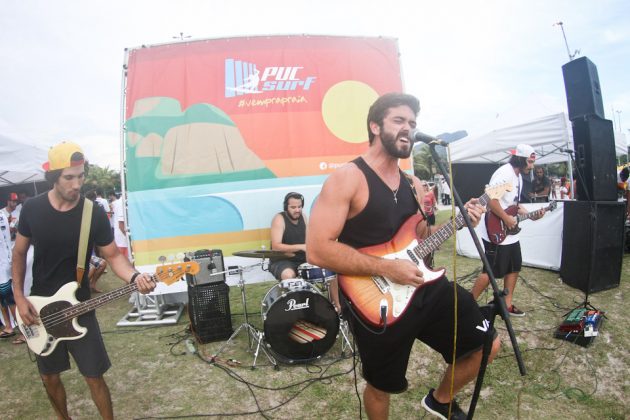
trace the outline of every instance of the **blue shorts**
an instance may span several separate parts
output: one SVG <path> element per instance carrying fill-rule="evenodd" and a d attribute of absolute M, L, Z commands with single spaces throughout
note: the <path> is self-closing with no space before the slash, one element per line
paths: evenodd
<path fill-rule="evenodd" d="M 0 304 L 2 307 L 6 307 L 15 305 L 14 297 L 12 289 L 12 282 L 10 279 L 9 281 L 0 285 Z"/>

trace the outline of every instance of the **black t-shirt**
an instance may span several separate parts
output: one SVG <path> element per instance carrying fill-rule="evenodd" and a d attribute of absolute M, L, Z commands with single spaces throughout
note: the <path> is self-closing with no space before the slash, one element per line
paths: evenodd
<path fill-rule="evenodd" d="M 18 226 L 19 233 L 29 239 L 34 248 L 33 276 L 32 295 L 43 296 L 52 296 L 60 287 L 69 282 L 76 281 L 77 256 L 83 207 L 85 198 L 81 197 L 80 201 L 73 209 L 63 212 L 54 209 L 48 200 L 48 193 L 44 193 L 25 202 L 21 212 L 20 222 Z M 95 245 L 102 246 L 110 244 L 113 240 L 113 236 L 107 216 L 100 206 L 94 205 L 93 210 L 85 266 L 85 274 L 80 288 L 76 295 L 77 299 L 81 301 L 89 299 L 90 295 L 88 276 L 89 259 Z"/>

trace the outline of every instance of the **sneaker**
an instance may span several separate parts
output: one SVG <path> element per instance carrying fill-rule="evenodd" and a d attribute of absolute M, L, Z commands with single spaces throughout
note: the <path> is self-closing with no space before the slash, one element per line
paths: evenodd
<path fill-rule="evenodd" d="M 443 404 L 438 402 L 433 396 L 434 389 L 432 388 L 425 397 L 421 400 L 421 405 L 429 412 L 443 420 L 448 420 L 449 408 L 449 403 Z M 463 420 L 467 418 L 466 413 L 462 411 L 455 400 L 453 400 L 451 406 L 451 413 L 450 420 Z"/>
<path fill-rule="evenodd" d="M 508 309 L 510 316 L 517 317 L 523 317 L 525 316 L 525 312 L 522 311 L 513 305 L 511 305 Z"/>

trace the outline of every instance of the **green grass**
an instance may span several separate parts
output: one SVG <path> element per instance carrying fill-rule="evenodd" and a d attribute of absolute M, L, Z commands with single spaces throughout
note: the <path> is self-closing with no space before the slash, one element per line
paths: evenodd
<path fill-rule="evenodd" d="M 351 358 L 339 359 L 341 339 L 321 360 L 312 365 L 281 365 L 280 370 L 274 370 L 263 355 L 259 356 L 257 369 L 249 369 L 254 357 L 248 349 L 247 336 L 243 331 L 219 356 L 222 360 L 231 358 L 241 362 L 241 366 L 229 367 L 212 365 L 203 360 L 218 351 L 225 341 L 198 345 L 199 355 L 188 354 L 184 341 L 188 319 L 184 313 L 177 325 L 153 327 L 116 327 L 116 323 L 132 308 L 124 298 L 98 310 L 98 316 L 113 366 L 105 376 L 111 390 L 116 418 L 168 417 L 223 414 L 219 419 L 232 414 L 258 411 L 256 400 L 262 409 L 279 408 L 265 412 L 269 416 L 280 419 L 355 419 L 359 416 Z M 557 272 L 524 267 L 515 294 L 515 301 L 528 315 L 512 322 L 527 371 L 527 376 L 520 376 L 503 320 L 497 319 L 496 323 L 503 345 L 498 357 L 488 369 L 475 417 L 479 419 L 515 418 L 530 419 L 571 419 L 576 418 L 623 419 L 628 416 L 628 382 L 626 378 L 629 363 L 628 312 L 624 296 L 628 291 L 630 274 L 630 254 L 625 254 L 620 287 L 590 295 L 591 305 L 606 311 L 607 319 L 592 346 L 587 348 L 553 338 L 553 332 L 567 311 L 583 301 L 583 293 L 560 283 Z M 0 344 L 0 398 L 3 419 L 54 418 L 35 366 L 24 345 L 17 346 L 4 339 Z M 408 392 L 392 396 L 391 419 L 411 419 L 425 416 L 419 401 L 429 388 L 436 385 L 445 366 L 440 357 L 421 343 L 415 343 L 407 375 L 409 386 Z M 62 375 L 67 391 L 70 414 L 75 419 L 90 419 L 99 417 L 82 377 L 73 369 Z M 479 260 L 457 257 L 453 268 L 453 239 L 445 243 L 436 257 L 436 265 L 446 266 L 451 280 L 455 269 L 459 283 L 469 290 L 480 267 Z M 251 322 L 261 328 L 260 302 L 274 283 L 246 284 L 247 302 Z M 233 287 L 229 294 L 234 329 L 243 322 L 240 289 Z M 110 273 L 99 282 L 99 287 L 108 291 L 123 284 Z M 457 395 L 463 407 L 468 407 L 473 388 L 472 383 Z M 261 418 L 260 414 L 241 415 L 236 418 Z M 361 393 L 365 383 L 358 375 L 358 388 Z M 481 304 L 490 298 L 490 294 L 480 297 Z M 449 212 L 440 212 L 439 219 L 445 219 Z"/>

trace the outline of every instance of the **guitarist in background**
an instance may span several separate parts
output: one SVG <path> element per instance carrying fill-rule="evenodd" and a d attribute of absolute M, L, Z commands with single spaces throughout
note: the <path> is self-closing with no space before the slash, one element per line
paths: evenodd
<path fill-rule="evenodd" d="M 410 184 L 398 165 L 398 161 L 409 157 L 413 147 L 409 132 L 415 127 L 420 104 L 415 97 L 404 94 L 390 93 L 382 96 L 369 108 L 367 124 L 370 146 L 366 153 L 331 174 L 325 183 L 313 209 L 307 235 L 308 262 L 348 275 L 367 276 L 385 276 L 395 283 L 417 287 L 423 284 L 423 273 L 415 263 L 404 259 L 387 259 L 360 252 L 356 249 L 389 241 L 407 219 L 418 213 L 419 208 Z M 348 312 L 348 304 L 344 304 L 345 318 L 349 320 L 357 343 L 367 384 L 363 394 L 365 409 L 370 419 L 384 419 L 388 417 L 390 394 L 404 392 L 407 388 L 406 372 L 412 346 L 417 338 L 440 353 L 448 364 L 453 356 L 453 317 L 454 287 L 443 277 L 414 292 L 411 302 L 395 324 L 387 326 L 384 332 L 368 329 L 364 323 Z M 476 377 L 480 364 L 484 335 L 484 319 L 470 293 L 458 287 L 458 304 L 457 359 L 454 371 L 454 393 Z M 449 364 L 437 389 L 431 389 L 422 400 L 423 408 L 446 420 L 449 411 L 452 364 Z M 467 212 L 476 225 L 484 210 L 474 199 L 466 203 Z M 466 416 L 454 400 L 451 406 L 451 418 L 463 420 Z M 413 183 L 421 203 L 424 192 L 420 180 L 413 176 Z M 426 232 L 427 225 L 423 219 L 417 226 L 418 233 Z M 495 337 L 491 357 L 499 350 L 499 341 Z M 371 281 L 366 278 L 355 281 Z"/>
<path fill-rule="evenodd" d="M 70 142 L 63 142 L 51 148 L 48 153 L 49 161 L 44 164 L 46 180 L 53 185 L 50 191 L 28 200 L 23 207 L 14 248 L 12 270 L 16 305 L 24 323 L 31 325 L 39 322 L 37 311 L 24 295 L 24 282 L 27 252 L 30 244 L 34 244 L 34 254 L 32 295 L 51 296 L 63 285 L 76 280 L 77 259 L 82 212 L 85 199 L 79 194 L 85 179 L 86 165 L 80 146 Z M 50 355 L 44 357 L 36 356 L 39 372 L 50 402 L 58 418 L 69 419 L 65 389 L 59 374 L 70 368 L 69 353 L 73 356 L 78 369 L 85 379 L 101 416 L 106 419 L 114 418 L 110 393 L 103 376 L 111 365 L 107 354 L 94 310 L 78 317 L 79 324 L 89 329 L 85 336 L 77 340 L 61 341 Z M 148 293 L 156 287 L 149 274 L 139 274 L 115 245 L 107 216 L 99 206 L 94 206 L 85 264 L 88 268 L 92 249 L 96 246 L 118 276 L 127 282 L 137 282 L 140 293 Z M 87 269 L 75 297 L 80 301 L 88 300 L 91 295 Z"/>
<path fill-rule="evenodd" d="M 523 175 L 529 175 L 534 166 L 536 155 L 534 150 L 530 145 L 520 144 L 511 153 L 510 161 L 498 168 L 493 174 L 490 181 L 490 185 L 500 182 L 510 182 L 514 188 L 502 196 L 500 200 L 494 199 L 490 201 L 489 207 L 493 214 L 500 218 L 508 229 L 514 229 L 517 225 L 517 218 L 506 213 L 505 209 L 513 205 L 518 205 L 518 197 L 520 196 L 523 184 Z M 491 243 L 486 229 L 481 229 L 481 235 L 485 250 L 485 254 L 491 266 L 495 278 L 504 278 L 504 286 L 507 290 L 505 302 L 511 316 L 522 317 L 526 314 L 512 304 L 513 294 L 521 267 L 522 261 L 520 244 L 518 234 L 508 235 L 502 243 L 496 244 Z M 471 291 L 475 301 L 489 284 L 489 279 L 484 266 L 483 271 L 476 280 Z M 517 214 L 528 214 L 527 209 L 519 205 Z M 544 216 L 544 209 L 536 216 L 532 217 L 532 221 Z"/>

